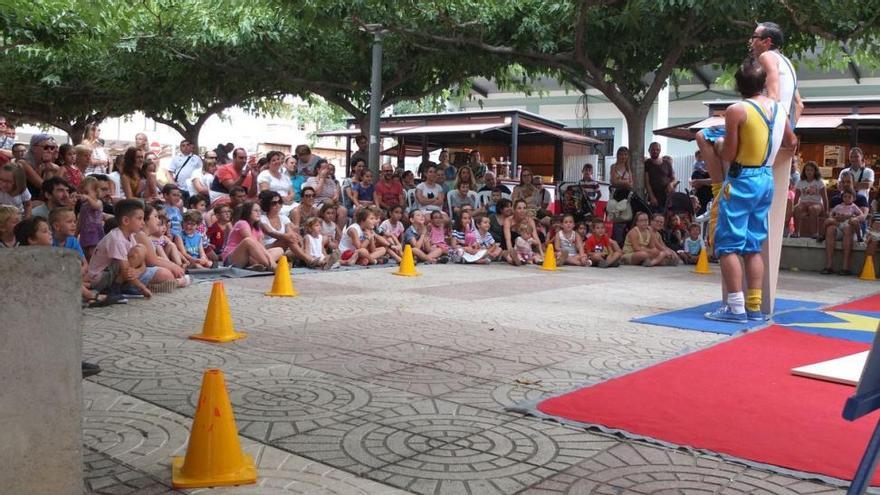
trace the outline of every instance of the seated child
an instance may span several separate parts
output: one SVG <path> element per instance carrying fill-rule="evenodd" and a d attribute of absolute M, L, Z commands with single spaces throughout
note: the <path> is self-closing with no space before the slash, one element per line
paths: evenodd
<path fill-rule="evenodd" d="M 334 203 L 326 203 L 321 208 L 319 213 L 320 217 L 321 233 L 328 241 L 329 248 L 338 254 L 339 241 L 341 237 L 341 230 L 337 221 L 338 209 Z"/>
<path fill-rule="evenodd" d="M 380 224 L 379 229 L 380 234 L 390 242 L 392 249 L 399 253 L 403 252 L 401 240 L 405 227 L 402 221 L 403 213 L 403 207 L 398 205 L 393 207 L 389 212 L 389 217 Z"/>
<path fill-rule="evenodd" d="M 148 234 L 153 245 L 158 249 L 162 250 L 170 261 L 184 269 L 187 267 L 187 263 L 181 252 L 177 247 L 171 236 L 168 235 L 169 225 L 169 220 L 164 211 L 161 207 L 156 207 L 156 211 L 158 222 L 158 230 L 151 230 Z"/>
<path fill-rule="evenodd" d="M 214 215 L 214 222 L 208 227 L 207 236 L 211 248 L 218 256 L 222 252 L 227 238 L 232 227 L 231 219 L 232 209 L 228 204 L 220 204 L 213 208 Z"/>
<path fill-rule="evenodd" d="M 13 206 L 17 208 L 21 214 L 21 218 L 28 218 L 31 214 L 31 195 L 27 188 L 26 181 L 23 169 L 17 165 L 7 163 L 0 168 L 0 204 L 4 204 Z"/>
<path fill-rule="evenodd" d="M 684 263 L 689 264 L 696 264 L 699 258 L 699 255 L 704 246 L 702 237 L 700 225 L 696 223 L 692 223 L 688 228 L 688 236 L 683 243 L 683 249 L 677 252 Z"/>
<path fill-rule="evenodd" d="M 477 242 L 480 247 L 487 250 L 486 258 L 492 261 L 498 260 L 501 256 L 503 251 L 500 245 L 496 242 L 494 236 L 490 233 L 491 225 L 491 219 L 487 216 L 482 216 L 477 218 L 475 222 L 477 227 Z"/>
<path fill-rule="evenodd" d="M 82 199 L 79 215 L 79 223 L 78 228 L 80 244 L 85 252 L 87 258 L 90 258 L 95 247 L 100 240 L 104 235 L 103 225 L 104 223 L 104 206 L 103 202 L 99 197 L 99 188 L 100 184 L 97 178 L 90 176 L 83 178 L 80 187 L 80 196 Z"/>
<path fill-rule="evenodd" d="M 214 264 L 208 257 L 204 249 L 204 239 L 203 234 L 198 231 L 198 227 L 202 224 L 202 214 L 197 210 L 190 210 L 183 214 L 182 235 L 175 238 L 175 243 L 187 264 L 187 268 L 211 268 Z"/>
<path fill-rule="evenodd" d="M 185 268 L 171 261 L 163 248 L 154 243 L 154 239 L 161 234 L 162 228 L 159 221 L 158 210 L 147 204 L 144 208 L 144 227 L 141 232 L 134 234 L 135 240 L 143 247 L 145 254 L 145 262 L 147 266 L 157 266 L 162 267 L 170 271 L 177 281 L 177 287 L 185 287 L 192 281 L 189 277 L 185 275 Z M 167 290 L 168 286 L 163 288 Z"/>
<path fill-rule="evenodd" d="M 18 246 L 15 234 L 15 227 L 21 220 L 21 214 L 16 206 L 8 205 L 0 205 L 0 248 L 10 248 Z"/>
<path fill-rule="evenodd" d="M 448 262 L 449 246 L 447 242 L 447 218 L 439 211 L 432 211 L 430 218 L 431 222 L 428 226 L 428 241 L 432 251 L 438 248 L 442 253 L 437 262 L 444 263 Z"/>
<path fill-rule="evenodd" d="M 305 255 L 308 257 L 305 261 L 308 267 L 314 268 L 320 267 L 325 270 L 331 268 L 332 264 L 338 266 L 335 259 L 335 252 L 333 256 L 326 254 L 330 248 L 329 239 L 322 234 L 321 229 L 321 220 L 316 217 L 310 217 L 305 222 L 304 227 L 306 232 L 303 238 Z"/>
<path fill-rule="evenodd" d="M 620 259 L 623 253 L 619 245 L 606 234 L 606 227 L 603 219 L 595 218 L 592 222 L 592 231 L 585 243 L 585 250 L 593 266 L 601 268 L 618 267 L 620 264 Z"/>
<path fill-rule="evenodd" d="M 174 184 L 165 184 L 162 189 L 162 194 L 164 202 L 164 210 L 169 222 L 169 235 L 172 239 L 182 234 L 182 223 L 183 219 L 181 206 L 182 198 L 182 193 L 178 186 Z"/>
<path fill-rule="evenodd" d="M 399 242 L 395 246 L 393 239 L 387 237 L 383 234 L 378 222 L 384 213 L 382 209 L 374 205 L 367 208 L 376 216 L 377 224 L 373 230 L 374 235 L 373 240 L 375 246 L 385 248 L 386 252 L 386 258 L 392 258 L 399 263 L 401 260 L 401 255 L 402 253 Z M 379 261 L 384 263 L 388 259 Z"/>
<path fill-rule="evenodd" d="M 174 281 L 174 275 L 168 270 L 161 267 L 148 267 L 145 263 L 145 251 L 137 242 L 133 236 L 144 227 L 144 205 L 138 200 L 125 199 L 117 202 L 115 206 L 115 218 L 117 227 L 113 228 L 97 245 L 89 265 L 88 274 L 92 289 L 101 292 L 124 292 L 134 288 L 145 297 L 150 297 L 153 293 L 147 288 L 147 284 Z"/>
<path fill-rule="evenodd" d="M 575 223 L 573 214 L 567 214 L 563 217 L 561 230 L 557 231 L 553 242 L 556 253 L 557 262 L 562 265 L 589 266 L 593 263 L 584 252 L 584 241 L 575 230 Z"/>
<path fill-rule="evenodd" d="M 498 201 L 502 199 L 503 189 L 499 186 L 491 191 L 490 196 L 489 202 L 484 206 L 487 214 L 497 214 L 497 206 Z"/>
<path fill-rule="evenodd" d="M 386 249 L 376 245 L 374 230 L 379 221 L 374 212 L 367 208 L 361 208 L 356 211 L 355 222 L 348 226 L 345 230 L 339 245 L 341 253 L 341 263 L 348 265 L 358 264 L 363 265 L 376 264 L 386 255 Z"/>
<path fill-rule="evenodd" d="M 433 264 L 443 255 L 443 251 L 439 248 L 432 247 L 430 243 L 428 231 L 426 225 L 424 212 L 420 210 L 416 209 L 409 212 L 410 225 L 405 231 L 403 236 L 405 244 L 410 244 L 414 257 L 418 260 Z"/>
<path fill-rule="evenodd" d="M 478 231 L 474 225 L 470 211 L 461 211 L 458 218 L 454 223 L 453 230 L 451 238 L 452 246 L 449 252 L 451 260 L 456 262 L 485 264 L 491 261 L 488 257 L 488 250 L 480 245 Z"/>

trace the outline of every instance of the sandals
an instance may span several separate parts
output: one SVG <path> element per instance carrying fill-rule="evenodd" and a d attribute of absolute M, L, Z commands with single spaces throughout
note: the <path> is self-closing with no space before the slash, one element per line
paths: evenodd
<path fill-rule="evenodd" d="M 819 273 L 825 275 L 829 275 L 834 273 L 832 269 L 825 267 L 827 268 L 823 268 Z"/>
<path fill-rule="evenodd" d="M 86 307 L 91 308 L 97 308 L 104 307 L 116 304 L 127 304 L 128 300 L 122 296 L 114 295 L 109 295 L 99 294 L 96 298 L 91 299 L 87 302 Z"/>

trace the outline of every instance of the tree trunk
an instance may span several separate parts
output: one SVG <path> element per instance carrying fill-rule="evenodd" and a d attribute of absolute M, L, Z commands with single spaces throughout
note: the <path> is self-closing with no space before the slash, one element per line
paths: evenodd
<path fill-rule="evenodd" d="M 199 149 L 198 138 L 204 122 L 192 125 L 186 123 L 182 123 L 185 125 L 186 133 L 182 135 L 186 139 L 193 145 L 194 149 L 194 154 L 199 155 L 203 154 Z"/>
<path fill-rule="evenodd" d="M 77 145 L 81 143 L 84 137 L 85 129 L 87 123 L 84 121 L 75 121 L 66 131 L 70 138 L 73 145 Z"/>
<path fill-rule="evenodd" d="M 623 112 L 627 123 L 628 131 L 628 138 L 631 168 L 633 172 L 634 186 L 635 191 L 647 200 L 646 187 L 644 180 L 645 133 L 647 112 L 636 111 L 631 113 Z"/>

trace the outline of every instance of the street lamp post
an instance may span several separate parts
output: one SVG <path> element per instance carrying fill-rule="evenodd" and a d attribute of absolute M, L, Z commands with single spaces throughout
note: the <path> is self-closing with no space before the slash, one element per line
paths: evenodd
<path fill-rule="evenodd" d="M 380 24 L 370 24 L 365 26 L 365 30 L 373 35 L 371 81 L 369 145 L 368 165 L 374 176 L 378 176 L 380 155 L 380 124 L 382 81 L 382 38 L 386 32 Z"/>

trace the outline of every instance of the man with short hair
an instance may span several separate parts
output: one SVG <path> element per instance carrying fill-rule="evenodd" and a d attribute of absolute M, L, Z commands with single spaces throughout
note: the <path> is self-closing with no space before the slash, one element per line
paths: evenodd
<path fill-rule="evenodd" d="M 11 149 L 12 157 L 15 160 L 23 160 L 27 152 L 27 146 L 23 143 L 15 143 Z"/>
<path fill-rule="evenodd" d="M 849 153 L 849 167 L 842 170 L 838 178 L 839 183 L 844 174 L 848 172 L 852 177 L 854 181 L 854 188 L 857 194 L 867 202 L 869 201 L 870 188 L 872 187 L 875 179 L 874 172 L 871 168 L 865 166 L 863 153 L 861 149 L 857 147 L 853 147 Z"/>
<path fill-rule="evenodd" d="M 699 215 L 705 212 L 708 204 L 712 199 L 712 181 L 706 167 L 706 164 L 702 157 L 701 151 L 699 149 L 694 153 L 695 161 L 693 165 L 693 170 L 691 175 L 690 186 L 700 203 L 699 209 L 696 213 Z"/>
<path fill-rule="evenodd" d="M 366 164 L 369 164 L 369 157 L 368 140 L 365 135 L 361 134 L 355 138 L 355 142 L 358 148 L 357 150 L 353 152 L 350 159 L 350 163 L 352 164 L 358 159 L 363 159 Z"/>
<path fill-rule="evenodd" d="M 477 192 L 483 192 L 487 191 L 490 192 L 496 189 L 496 187 L 501 189 L 505 193 L 509 195 L 511 192 L 510 188 L 496 180 L 495 174 L 491 172 L 486 172 L 483 177 L 484 185 Z"/>
<path fill-rule="evenodd" d="M 718 218 L 714 241 L 715 254 L 719 257 L 723 281 L 728 291 L 726 304 L 717 310 L 704 314 L 707 319 L 742 323 L 751 320 L 765 320 L 762 310 L 762 287 L 765 269 L 761 251 L 768 234 L 768 217 L 773 197 L 773 168 L 777 154 L 783 143 L 790 144 L 795 138 L 784 111 L 776 100 L 762 94 L 765 87 L 766 75 L 760 63 L 753 57 L 748 57 L 735 74 L 737 88 L 744 100 L 728 107 L 725 113 L 725 137 L 721 159 L 732 164 L 718 199 Z M 744 274 L 746 279 L 746 287 L 742 287 Z M 740 260 L 740 255 L 744 261 L 745 271 Z"/>
<path fill-rule="evenodd" d="M 188 140 L 185 139 L 180 142 L 180 153 L 173 158 L 166 172 L 167 183 L 176 183 L 181 186 L 186 184 L 193 172 L 204 167 L 200 157 L 193 153 L 194 145 Z"/>
<path fill-rule="evenodd" d="M 215 173 L 215 182 L 211 188 L 213 191 L 229 195 L 234 187 L 241 187 L 246 190 L 248 196 L 256 196 L 256 177 L 257 171 L 253 168 L 247 165 L 248 161 L 248 156 L 247 151 L 242 148 L 235 148 L 232 154 L 232 163 L 227 164 L 219 167 Z"/>
<path fill-rule="evenodd" d="M 105 214 L 112 215 L 114 214 L 114 207 L 115 199 L 113 196 L 113 191 L 114 183 L 106 174 L 95 174 L 93 175 L 98 181 L 98 198 L 103 202 L 103 211 Z"/>
<path fill-rule="evenodd" d="M 376 183 L 374 191 L 374 201 L 376 205 L 384 210 L 389 211 L 396 206 L 405 206 L 404 195 L 402 184 L 398 181 L 394 179 L 394 173 L 392 165 L 389 163 L 381 164 L 380 175 L 380 180 Z"/>
<path fill-rule="evenodd" d="M 648 146 L 649 158 L 645 160 L 644 164 L 645 184 L 647 191 L 650 204 L 655 212 L 661 212 L 665 211 L 666 203 L 668 196 L 673 190 L 675 182 L 675 174 L 671 164 L 661 159 L 660 155 L 661 151 L 661 145 L 657 142 L 653 142 Z"/>
<path fill-rule="evenodd" d="M 48 220 L 49 212 L 53 209 L 60 207 L 72 207 L 72 203 L 70 194 L 71 186 L 67 181 L 59 177 L 52 177 L 42 182 L 42 191 L 45 203 L 33 209 L 32 216 L 38 216 Z"/>

